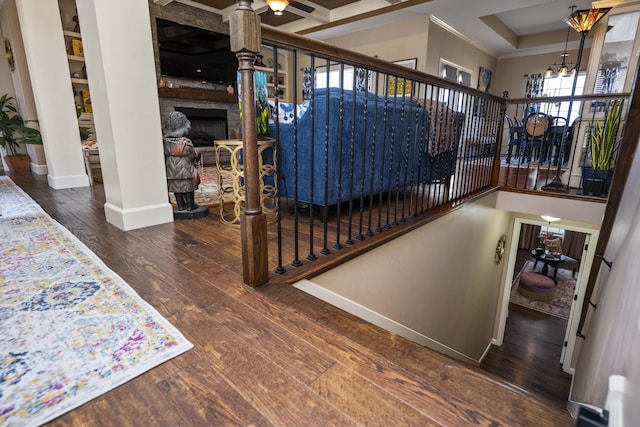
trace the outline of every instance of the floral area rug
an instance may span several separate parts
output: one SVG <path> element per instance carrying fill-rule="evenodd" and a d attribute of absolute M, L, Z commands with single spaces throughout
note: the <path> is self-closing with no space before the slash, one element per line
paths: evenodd
<path fill-rule="evenodd" d="M 206 206 L 210 207 L 219 206 L 220 201 L 218 175 L 216 166 L 205 166 L 199 169 L 201 177 L 201 182 L 194 194 L 195 203 L 201 206 Z M 233 201 L 233 193 L 228 191 L 224 193 L 223 202 L 225 203 Z M 223 178 L 223 188 L 232 188 L 232 178 Z M 171 204 L 175 207 L 177 206 L 174 195 L 173 193 L 169 193 L 169 199 Z"/>
<path fill-rule="evenodd" d="M 55 221 L 6 176 L 0 176 L 0 356 L 0 426 L 33 426 L 45 423 L 130 380 L 156 366 L 192 348 L 188 341 L 71 233 Z"/>
<path fill-rule="evenodd" d="M 572 271 L 560 268 L 557 273 L 557 284 L 553 299 L 549 302 L 538 301 L 530 299 L 517 292 L 520 276 L 525 272 L 532 271 L 534 264 L 532 261 L 527 261 L 520 272 L 514 280 L 511 291 L 510 302 L 522 306 L 560 318 L 568 319 L 572 305 L 576 282 L 572 275 Z M 540 261 L 536 267 L 538 273 L 542 267 L 542 263 Z M 550 267 L 550 273 L 554 270 Z"/>

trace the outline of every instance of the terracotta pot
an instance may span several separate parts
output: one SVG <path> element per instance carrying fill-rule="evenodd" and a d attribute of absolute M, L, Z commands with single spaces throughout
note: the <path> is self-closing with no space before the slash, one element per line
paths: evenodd
<path fill-rule="evenodd" d="M 4 157 L 5 164 L 7 165 L 9 171 L 18 172 L 30 171 L 30 157 L 27 155 L 18 155 L 16 156 L 8 156 Z"/>

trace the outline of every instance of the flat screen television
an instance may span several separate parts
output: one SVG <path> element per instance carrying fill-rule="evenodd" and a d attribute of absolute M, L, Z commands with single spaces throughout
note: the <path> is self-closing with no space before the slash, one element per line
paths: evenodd
<path fill-rule="evenodd" d="M 159 60 L 162 75 L 185 78 L 194 80 L 235 85 L 238 62 L 236 56 L 230 49 L 230 39 L 228 35 L 181 24 L 158 18 L 156 19 L 159 50 Z"/>

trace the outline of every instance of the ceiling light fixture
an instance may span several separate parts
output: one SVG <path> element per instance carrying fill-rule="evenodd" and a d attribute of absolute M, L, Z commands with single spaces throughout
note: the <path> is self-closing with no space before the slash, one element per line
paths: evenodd
<path fill-rule="evenodd" d="M 289 4 L 288 0 L 266 0 L 267 5 L 271 8 L 275 15 L 282 15 L 282 14 L 285 9 Z"/>
<path fill-rule="evenodd" d="M 549 223 L 555 222 L 560 220 L 561 218 L 551 216 L 547 215 L 541 215 L 541 217 Z"/>
<path fill-rule="evenodd" d="M 555 75 L 562 77 L 569 75 L 569 68 L 567 64 L 576 65 L 572 63 L 567 63 L 566 61 L 569 54 L 567 52 L 568 41 L 570 32 L 570 28 L 567 29 L 567 34 L 565 42 L 564 53 L 560 56 L 562 56 L 562 60 L 560 64 L 554 63 L 547 69 L 545 73 L 545 77 L 549 78 Z M 556 65 L 561 65 L 556 72 L 552 67 Z M 575 65 L 572 69 L 572 73 L 575 72 Z"/>
<path fill-rule="evenodd" d="M 565 19 L 565 22 L 572 28 L 578 32 L 583 33 L 588 33 L 599 21 L 603 17 L 612 9 L 610 8 L 602 8 L 598 9 L 589 9 L 573 11 L 569 17 Z"/>

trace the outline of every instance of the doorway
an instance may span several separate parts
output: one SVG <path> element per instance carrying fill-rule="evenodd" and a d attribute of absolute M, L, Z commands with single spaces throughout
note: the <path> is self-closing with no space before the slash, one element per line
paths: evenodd
<path fill-rule="evenodd" d="M 553 346 L 552 356 L 544 360 L 544 366 L 550 366 L 557 374 L 557 378 L 566 381 L 559 388 L 564 388 L 573 371 L 572 363 L 576 341 L 576 335 L 588 277 L 595 251 L 595 244 L 588 243 L 597 241 L 598 231 L 593 229 L 562 221 L 553 224 L 552 228 L 558 230 L 584 233 L 584 244 L 575 276 L 575 292 L 568 319 L 561 319 L 509 303 L 514 280 L 528 261 L 535 261 L 531 254 L 531 248 L 522 247 L 521 240 L 531 239 L 531 236 L 521 236 L 523 232 L 535 233 L 543 227 L 549 227 L 550 223 L 538 217 L 515 217 L 512 233 L 501 302 L 498 311 L 496 333 L 492 348 L 483 361 L 481 365 L 503 377 L 512 374 L 513 380 L 507 379 L 533 391 L 540 391 L 543 382 L 541 372 L 536 372 L 536 367 L 527 372 L 524 365 L 530 360 L 540 361 L 546 346 Z M 513 345 L 521 347 L 513 351 Z M 496 357 L 504 359 L 496 363 Z M 542 270 L 539 263 L 536 270 Z M 527 374 L 531 380 L 527 383 Z"/>

